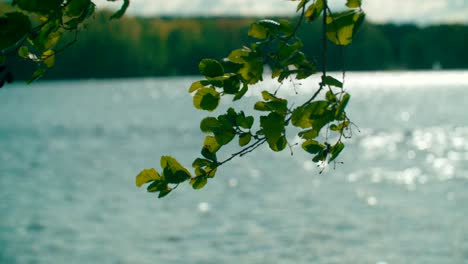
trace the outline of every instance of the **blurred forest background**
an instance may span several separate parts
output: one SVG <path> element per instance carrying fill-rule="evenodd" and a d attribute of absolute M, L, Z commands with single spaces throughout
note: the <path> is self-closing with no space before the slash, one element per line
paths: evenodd
<path fill-rule="evenodd" d="M 198 75 L 198 62 L 203 58 L 215 58 L 220 59 L 226 57 L 230 51 L 252 41 L 247 35 L 249 24 L 260 18 L 230 17 L 216 17 L 182 18 L 169 17 L 149 18 L 130 17 L 109 21 L 110 13 L 103 11 L 96 13 L 84 29 L 79 32 L 78 41 L 57 57 L 56 66 L 44 76 L 48 79 L 111 78 L 180 75 Z M 343 61 L 346 70 L 359 71 L 386 70 L 461 69 L 468 69 L 468 25 L 434 25 L 422 27 L 411 25 L 377 24 L 366 22 L 351 45 L 344 48 L 344 60 L 341 59 L 341 51 L 335 47 L 329 50 L 329 70 L 341 69 Z M 309 58 L 319 61 L 321 47 L 320 24 L 308 24 L 300 29 L 299 35 L 305 45 L 304 49 Z M 9 68 L 15 73 L 15 79 L 29 79 L 34 69 L 34 65 L 29 65 L 17 59 L 8 58 Z M 7 10 L 6 5 L 0 2 L 0 10 Z M 74 36 L 70 35 L 69 40 L 73 40 Z"/>

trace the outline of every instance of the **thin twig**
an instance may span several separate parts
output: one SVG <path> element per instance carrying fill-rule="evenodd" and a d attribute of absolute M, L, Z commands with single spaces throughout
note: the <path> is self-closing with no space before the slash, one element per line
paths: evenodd
<path fill-rule="evenodd" d="M 263 137 L 258 139 L 255 142 L 248 146 L 238 152 L 231 154 L 231 157 L 230 157 L 225 160 L 221 162 L 218 162 L 217 165 L 218 167 L 222 165 L 231 160 L 237 156 L 242 156 L 251 152 L 257 148 L 261 145 L 266 142 L 266 138 Z"/>

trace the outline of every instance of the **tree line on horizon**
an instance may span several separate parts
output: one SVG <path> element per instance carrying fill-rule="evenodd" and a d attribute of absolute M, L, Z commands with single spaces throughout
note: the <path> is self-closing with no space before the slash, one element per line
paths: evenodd
<path fill-rule="evenodd" d="M 115 78 L 132 77 L 188 75 L 198 75 L 198 62 L 204 58 L 222 59 L 227 56 L 229 51 L 238 48 L 251 42 L 246 33 L 250 24 L 259 18 L 224 17 L 184 18 L 167 17 L 153 18 L 127 17 L 109 22 L 109 12 L 98 12 L 87 26 L 81 30 L 77 36 L 78 41 L 66 49 L 57 57 L 54 68 L 48 71 L 43 78 L 50 79 Z M 343 65 L 347 71 L 401 70 L 421 70 L 439 67 L 446 69 L 468 69 L 468 25 L 436 25 L 421 27 L 414 25 L 374 24 L 365 22 L 351 45 L 344 47 L 342 51 L 337 46 L 328 50 L 329 63 L 327 67 L 331 70 L 341 69 Z M 313 23 L 301 27 L 298 34 L 304 44 L 304 52 L 311 58 L 315 58 L 319 66 L 321 49 L 320 24 Z M 29 79 L 35 67 L 10 56 L 7 61 L 9 67 L 15 74 L 15 79 Z M 72 42 L 75 36 L 69 35 L 67 41 Z"/>

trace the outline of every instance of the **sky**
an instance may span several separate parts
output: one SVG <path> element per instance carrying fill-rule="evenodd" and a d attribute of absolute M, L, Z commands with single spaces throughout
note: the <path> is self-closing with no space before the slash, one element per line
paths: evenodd
<path fill-rule="evenodd" d="M 128 13 L 132 15 L 149 16 L 167 15 L 188 16 L 194 15 L 201 16 L 221 15 L 244 16 L 290 15 L 294 13 L 296 2 L 285 0 L 130 0 L 131 2 Z M 435 24 L 444 23 L 461 23 L 468 24 L 468 0 L 362 0 L 363 4 L 363 8 L 367 15 L 367 20 L 377 23 L 387 23 L 389 22 L 398 23 Z M 105 0 L 94 0 L 98 8 L 119 7 L 120 1 L 110 3 Z M 345 5 L 346 0 L 329 0 L 333 10 L 338 10 Z"/>

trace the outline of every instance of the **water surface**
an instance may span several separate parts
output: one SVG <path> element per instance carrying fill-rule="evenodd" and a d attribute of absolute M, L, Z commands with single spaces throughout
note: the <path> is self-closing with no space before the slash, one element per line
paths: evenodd
<path fill-rule="evenodd" d="M 193 109 L 187 89 L 196 78 L 180 78 L 38 82 L 30 86 L 19 83 L 5 87 L 0 94 L 0 263 L 252 263 L 468 263 L 468 114 L 468 71 L 454 72 L 428 72 L 350 73 L 346 75 L 346 87 L 352 95 L 349 114 L 358 126 L 341 157 L 343 163 L 322 173 L 299 148 L 294 149 L 294 157 L 289 152 L 273 153 L 264 148 L 253 154 L 227 164 L 203 190 L 193 191 L 186 184 L 163 200 L 134 187 L 134 177 L 142 168 L 159 167 L 159 156 L 173 155 L 187 166 L 198 155 L 203 137 L 197 126 L 205 113 Z M 311 96 L 318 80 L 313 79 L 295 87 L 300 95 Z M 278 88 L 272 81 L 266 81 L 264 85 L 255 88 L 247 100 L 251 103 L 258 99 L 258 90 Z M 290 83 L 286 84 L 279 90 L 298 105 L 302 102 L 289 96 L 295 94 Z"/>

